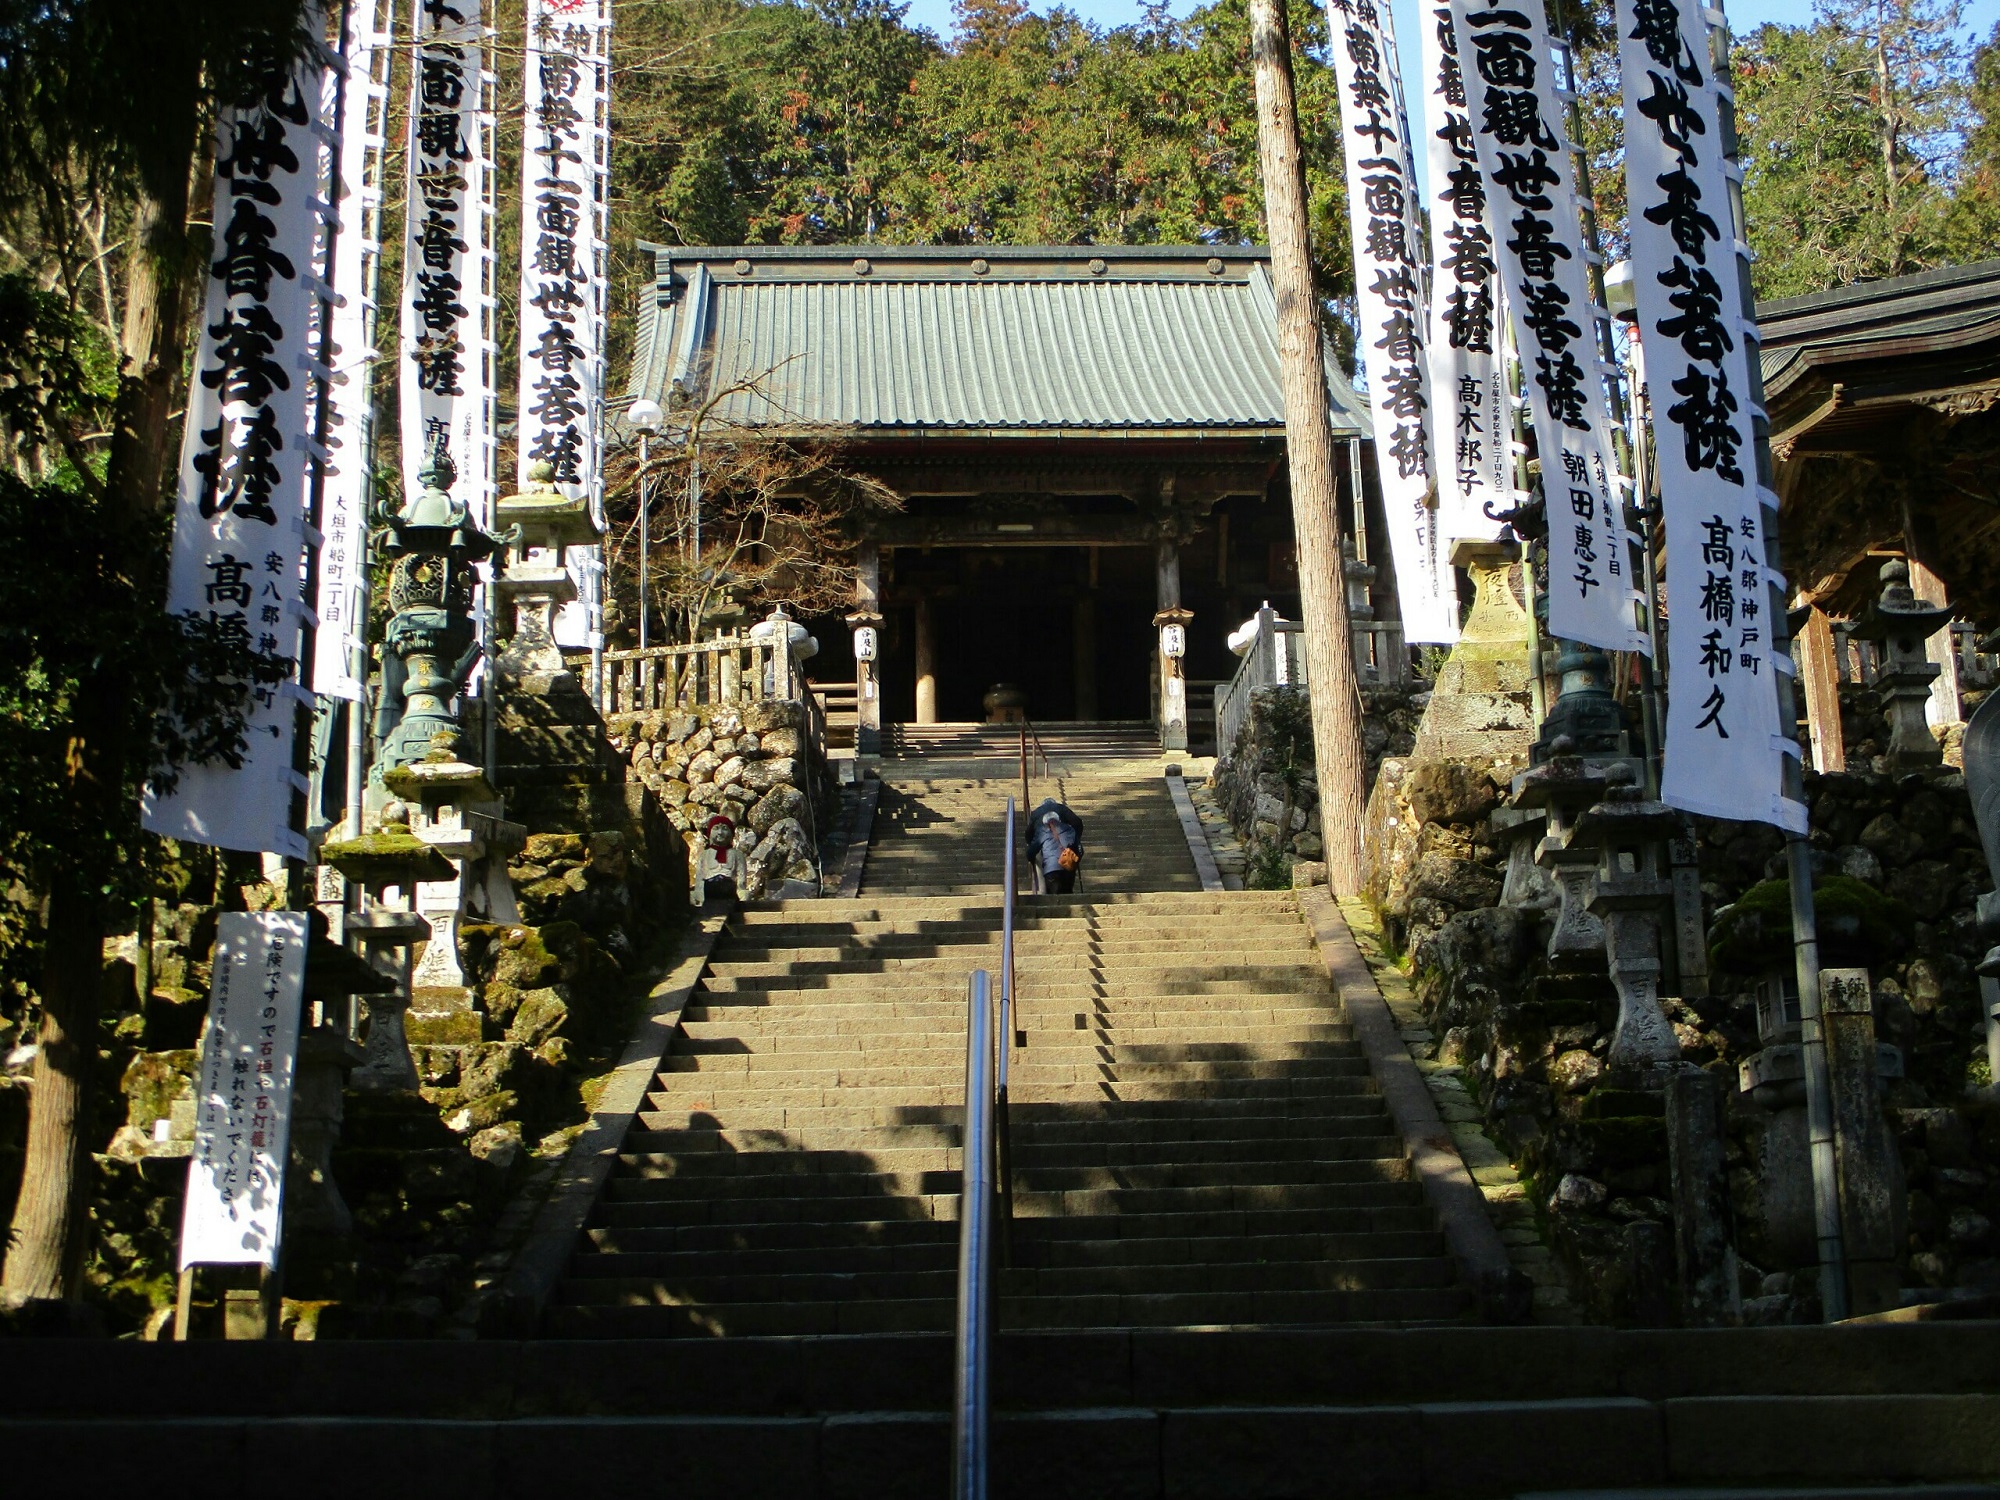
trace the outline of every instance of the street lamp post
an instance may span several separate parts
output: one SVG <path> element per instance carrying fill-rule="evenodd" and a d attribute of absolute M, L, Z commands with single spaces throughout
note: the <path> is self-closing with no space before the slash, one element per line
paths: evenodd
<path fill-rule="evenodd" d="M 650 537 L 648 468 L 650 455 L 650 438 L 664 426 L 665 412 L 659 404 L 649 399 L 642 398 L 632 403 L 627 413 L 627 422 L 639 432 L 640 450 L 638 481 L 640 552 L 638 571 L 639 614 L 638 619 L 638 643 L 642 652 L 648 646 Z"/>

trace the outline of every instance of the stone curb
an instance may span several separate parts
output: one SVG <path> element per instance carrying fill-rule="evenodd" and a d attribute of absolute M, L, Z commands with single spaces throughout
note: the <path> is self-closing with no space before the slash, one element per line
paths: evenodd
<path fill-rule="evenodd" d="M 1177 769 L 1169 769 L 1164 775 L 1204 892 L 1220 892 L 1225 889 L 1218 867 L 1183 777 Z"/>
<path fill-rule="evenodd" d="M 1448 1247 L 1477 1296 L 1487 1322 L 1522 1323 L 1531 1315 L 1532 1284 L 1512 1265 L 1502 1240 L 1488 1215 L 1485 1200 L 1458 1151 L 1344 918 L 1328 889 L 1315 886 L 1298 892 L 1301 914 L 1314 933 L 1323 960 L 1409 1158 L 1413 1172 L 1438 1218 Z"/>
<path fill-rule="evenodd" d="M 502 1300 L 515 1317 L 533 1326 L 566 1270 L 574 1245 L 616 1164 L 627 1133 L 639 1113 L 727 919 L 727 912 L 702 916 L 686 929 L 662 978 L 649 991 L 643 1013 L 615 1070 L 608 1076 L 589 1120 L 566 1151 L 533 1227 L 501 1283 Z"/>
<path fill-rule="evenodd" d="M 851 898 L 858 897 L 872 837 L 872 830 L 882 785 L 879 780 L 867 782 L 861 789 L 859 800 L 850 826 L 837 898 Z"/>

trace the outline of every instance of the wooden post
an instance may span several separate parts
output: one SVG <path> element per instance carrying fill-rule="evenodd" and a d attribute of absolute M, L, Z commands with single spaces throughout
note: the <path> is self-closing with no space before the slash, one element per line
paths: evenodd
<path fill-rule="evenodd" d="M 1822 773 L 1845 771 L 1844 738 L 1841 723 L 1838 689 L 1839 681 L 1831 623 L 1824 612 L 1814 605 L 1799 638 L 1801 680 L 1805 691 L 1810 739 L 1815 769 Z"/>
<path fill-rule="evenodd" d="M 1073 607 L 1073 630 L 1074 716 L 1082 721 L 1096 720 L 1100 711 L 1097 672 L 1097 609 L 1095 592 L 1086 589 L 1078 594 Z"/>
<path fill-rule="evenodd" d="M 932 724 L 937 723 L 937 706 L 935 664 L 936 645 L 933 604 L 929 595 L 918 595 L 915 607 L 915 723 Z"/>
<path fill-rule="evenodd" d="M 878 545 L 872 541 L 862 543 L 857 568 L 854 610 L 848 620 L 858 640 L 863 629 L 879 644 L 881 624 L 881 567 Z M 881 724 L 879 665 L 877 661 L 861 661 L 857 652 L 856 669 L 856 754 L 869 755 L 880 753 L 879 733 Z"/>
<path fill-rule="evenodd" d="M 1963 722 L 1963 715 L 1957 673 L 1958 663 L 1953 630 L 1948 625 L 1926 641 L 1926 656 L 1941 670 L 1932 685 L 1930 702 L 1927 706 L 1928 719 L 1933 726 Z M 1941 606 L 1950 602 L 1943 580 L 1912 555 L 1908 560 L 1911 588 L 1919 600 Z"/>
<path fill-rule="evenodd" d="M 1291 496 L 1309 674 L 1311 715 L 1324 847 L 1330 885 L 1336 895 L 1358 895 L 1363 881 L 1363 770 L 1358 691 L 1351 650 L 1337 522 L 1338 506 L 1319 309 L 1308 256 L 1308 222 L 1285 10 L 1279 0 L 1251 0 L 1249 10 L 1258 117 L 1259 154 L 1276 302 Z"/>

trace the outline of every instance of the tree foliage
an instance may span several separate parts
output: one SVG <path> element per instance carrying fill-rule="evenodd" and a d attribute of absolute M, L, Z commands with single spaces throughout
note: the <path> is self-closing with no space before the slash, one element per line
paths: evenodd
<path fill-rule="evenodd" d="M 964 0 L 951 43 L 905 24 L 906 7 L 883 0 L 654 0 L 620 8 L 614 107 L 613 254 L 624 256 L 638 237 L 682 244 L 1259 242 L 1263 239 L 1245 0 L 1219 0 L 1180 21 L 1159 6 L 1135 26 L 1104 30 L 1059 7 L 1039 14 L 1017 0 Z M 1301 0 L 1291 10 L 1319 284 L 1330 297 L 1351 292 L 1337 110 L 1323 11 Z"/>

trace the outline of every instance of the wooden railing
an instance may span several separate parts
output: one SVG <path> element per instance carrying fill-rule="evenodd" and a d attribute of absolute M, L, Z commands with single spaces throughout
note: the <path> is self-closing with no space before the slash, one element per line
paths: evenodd
<path fill-rule="evenodd" d="M 728 634 L 696 644 L 604 652 L 607 714 L 655 712 L 768 699 L 797 699 L 804 695 L 802 673 L 787 644 Z"/>
<path fill-rule="evenodd" d="M 1233 679 L 1215 691 L 1217 754 L 1231 754 L 1241 727 L 1248 715 L 1253 692 L 1266 687 L 1282 685 L 1305 685 L 1307 679 L 1303 631 L 1299 622 L 1282 620 L 1268 605 L 1256 612 L 1254 637 Z"/>

